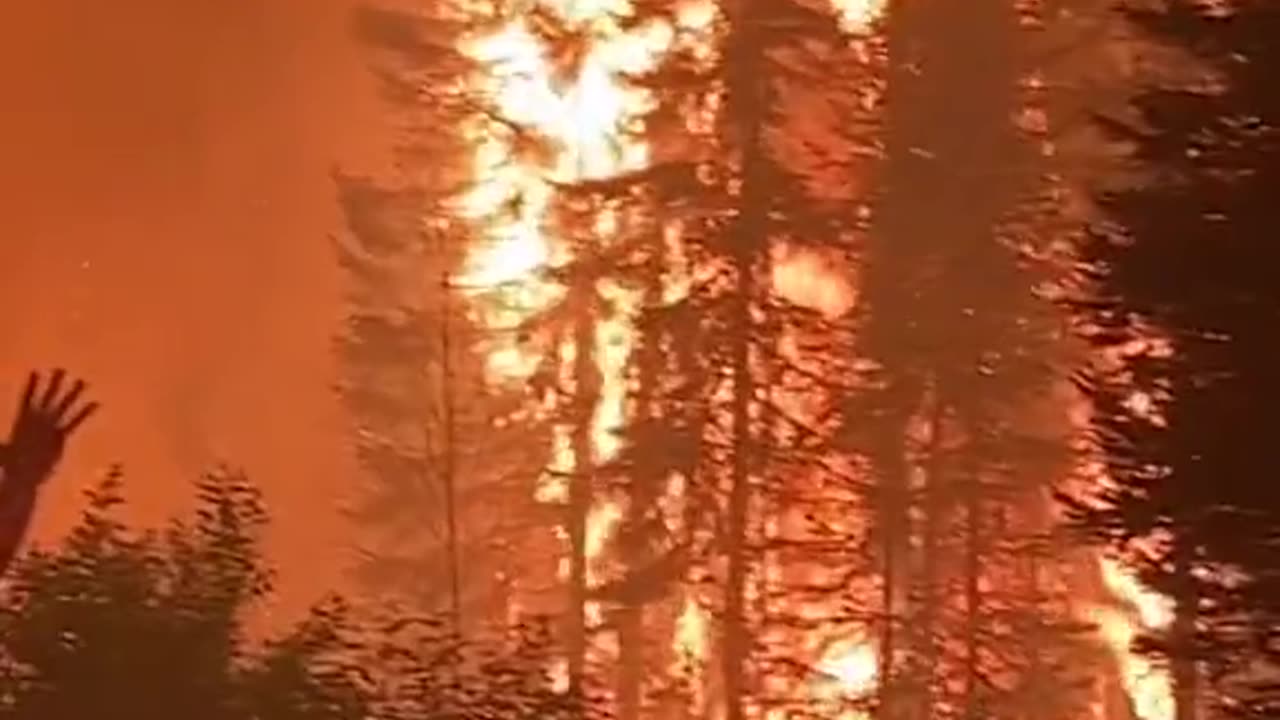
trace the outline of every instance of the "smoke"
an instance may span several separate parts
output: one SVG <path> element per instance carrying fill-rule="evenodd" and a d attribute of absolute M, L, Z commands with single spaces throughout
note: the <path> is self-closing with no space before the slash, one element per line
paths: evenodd
<path fill-rule="evenodd" d="M 7 6 L 0 34 L 0 268 L 0 417 L 27 367 L 63 364 L 89 378 L 104 407 L 76 443 L 38 518 L 38 533 L 48 538 L 76 518 L 79 489 L 111 462 L 124 461 L 135 513 L 152 522 L 180 509 L 190 496 L 189 479 L 215 459 L 243 465 L 264 487 L 276 518 L 269 542 L 284 573 L 286 595 L 302 597 L 335 581 L 301 560 L 319 544 L 343 549 L 335 498 L 351 477 L 333 385 L 330 339 L 339 317 L 341 290 L 327 237 L 339 226 L 329 171 L 336 164 L 361 169 L 381 163 L 382 121 L 364 59 L 347 37 L 348 0 L 182 0 L 44 0 Z M 317 576 L 300 577 L 291 566 Z"/>

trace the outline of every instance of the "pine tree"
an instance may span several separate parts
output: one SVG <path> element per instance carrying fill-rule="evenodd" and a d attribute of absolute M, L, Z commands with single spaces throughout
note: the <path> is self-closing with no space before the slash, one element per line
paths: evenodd
<path fill-rule="evenodd" d="M 249 632 L 250 617 L 272 599 L 273 570 L 265 563 L 260 539 L 268 518 L 258 489 L 241 474 L 223 469 L 208 474 L 198 482 L 196 511 L 159 531 L 129 527 L 119 517 L 125 498 L 120 472 L 112 472 L 88 491 L 88 507 L 79 523 L 58 545 L 35 549 L 19 560 L 0 600 L 0 717 L 18 720 L 55 717 L 152 718 L 188 717 L 198 720 L 331 720 L 436 718 L 518 720 L 584 720 L 594 712 L 556 689 L 546 670 L 551 647 L 539 624 L 527 623 L 459 640 L 448 615 L 424 616 L 384 599 L 354 605 L 332 596 L 313 606 L 302 620 L 257 638 Z"/>
<path fill-rule="evenodd" d="M 564 261 L 545 268 L 544 277 L 565 292 L 525 324 L 552 351 L 539 374 L 555 394 L 555 420 L 568 436 L 569 455 L 589 461 L 567 473 L 569 538 L 580 537 L 585 513 L 593 502 L 620 502 L 624 515 L 604 559 L 615 569 L 599 588 L 586 583 L 582 542 L 570 543 L 570 576 L 571 679 L 585 671 L 582 605 L 588 595 L 603 599 L 614 611 L 606 623 L 619 632 L 621 712 L 634 717 L 645 693 L 639 678 L 669 658 L 669 651 L 640 640 L 641 628 L 670 630 L 680 607 L 671 589 L 683 578 L 694 581 L 684 594 L 720 598 L 716 608 L 724 629 L 714 654 L 720 670 L 712 693 L 734 714 L 766 702 L 762 678 L 808 652 L 793 630 L 764 652 L 765 628 L 795 613 L 766 578 L 766 564 L 778 561 L 787 538 L 765 537 L 791 504 L 789 524 L 798 526 L 792 481 L 798 472 L 834 482 L 818 447 L 830 440 L 830 419 L 790 416 L 783 404 L 805 394 L 832 397 L 839 392 L 850 353 L 816 348 L 833 323 L 775 288 L 776 255 L 823 250 L 834 265 L 848 260 L 848 232 L 858 218 L 847 194 L 831 187 L 854 177 L 848 166 L 856 153 L 833 127 L 858 98 L 845 76 L 832 77 L 821 64 L 836 56 L 857 65 L 831 11 L 790 3 L 762 12 L 754 6 L 724 6 L 703 25 L 687 17 L 670 2 L 642 3 L 633 15 L 583 27 L 541 6 L 526 23 L 554 63 L 553 80 L 571 85 L 599 27 L 617 22 L 630 31 L 665 22 L 675 33 L 659 67 L 629 73 L 636 86 L 652 92 L 655 106 L 634 129 L 653 148 L 652 166 L 605 177 L 575 177 L 555 183 L 557 196 L 546 232 L 560 242 Z M 620 455 L 602 466 L 592 455 L 589 415 L 601 396 L 589 339 L 614 310 L 600 291 L 604 281 L 642 298 L 631 370 L 631 405 Z M 675 482 L 686 509 L 674 519 L 661 508 Z M 848 589 L 827 582 L 828 605 L 836 606 Z M 592 224 L 606 210 L 617 228 L 605 234 Z M 564 369 L 558 355 L 566 344 L 573 347 L 573 367 Z M 804 358 L 784 357 L 784 341 L 803 349 Z M 812 110 L 826 113 L 829 122 L 815 133 Z M 834 103 L 806 84 L 816 81 L 838 97 Z M 793 545 L 786 563 L 811 565 Z M 828 551 L 828 562 L 848 563 L 847 551 Z M 817 481 L 808 491 L 811 505 L 824 488 Z M 808 538 L 810 549 L 832 540 Z M 841 514 L 828 503 L 827 516 Z"/>
<path fill-rule="evenodd" d="M 1071 658 L 1088 652 L 1082 627 L 1070 621 L 1069 591 L 1059 580 L 1067 560 L 1046 551 L 1052 525 L 1048 488 L 1070 468 L 1065 416 L 1050 405 L 1063 373 L 1063 337 L 1051 305 L 1035 291 L 1046 272 L 1035 266 L 1044 246 L 1040 179 L 1047 169 L 1030 138 L 1014 124 L 1029 104 L 1023 89 L 1027 62 L 1023 24 L 1015 4 L 994 1 L 978 3 L 918 3 L 897 5 L 887 19 L 887 58 L 882 186 L 863 271 L 864 323 L 860 332 L 861 349 L 878 365 L 877 388 L 856 397 L 846 410 L 853 439 L 870 461 L 876 494 L 875 534 L 881 571 L 880 714 L 885 718 L 978 717 L 1054 712 L 1069 718 L 1082 700 L 1069 664 L 1044 662 L 999 639 L 1021 628 L 1053 643 L 1051 654 Z M 1036 706 L 1028 706 L 1027 686 L 1040 695 Z"/>
<path fill-rule="evenodd" d="M 32 551 L 16 566 L 0 612 L 0 645 L 4 652 L 0 718 L 82 717 L 138 718 L 183 716 L 201 720 L 235 720 L 266 715 L 299 720 L 352 720 L 366 716 L 374 699 L 349 668 L 323 666 L 341 647 L 330 638 L 341 627 L 335 618 L 318 614 L 286 639 L 253 649 L 246 628 L 249 613 L 271 594 L 272 573 L 263 560 L 260 537 L 267 519 L 258 489 L 239 474 L 223 470 L 208 474 L 197 484 L 198 504 L 193 517 L 173 523 L 163 532 L 133 530 L 120 521 L 118 511 L 124 500 L 120 473 L 112 472 L 88 491 L 88 507 L 79 523 L 59 546 Z"/>
<path fill-rule="evenodd" d="M 1079 305 L 1099 347 L 1131 349 L 1120 369 L 1099 368 L 1086 383 L 1098 410 L 1095 430 L 1111 482 L 1101 491 L 1075 500 L 1076 517 L 1090 532 L 1130 559 L 1144 582 L 1176 601 L 1176 618 L 1167 633 L 1148 642 L 1171 662 L 1179 720 L 1195 718 L 1214 703 L 1242 717 L 1272 717 L 1280 707 L 1275 676 L 1276 577 L 1279 564 L 1274 541 L 1279 523 L 1274 487 L 1263 480 L 1274 463 L 1267 430 L 1277 395 L 1275 330 L 1280 298 L 1265 269 L 1274 264 L 1272 189 L 1280 172 L 1280 108 L 1271 78 L 1280 64 L 1273 39 L 1280 28 L 1280 10 L 1274 3 L 1244 1 L 1223 15 L 1186 2 L 1126 13 L 1138 31 L 1157 44 L 1184 50 L 1199 67 L 1190 78 L 1157 61 L 1146 68 L 1148 88 L 1135 100 L 1135 121 L 1106 121 L 1107 130 L 1132 146 L 1139 182 L 1099 193 L 1109 222 L 1091 235 L 1086 257 L 1093 265 L 1094 297 Z"/>
<path fill-rule="evenodd" d="M 673 355 L 655 401 L 657 421 L 633 427 L 631 453 L 671 458 L 657 473 L 685 481 L 684 501 L 695 524 L 680 529 L 693 594 L 712 598 L 720 629 L 712 655 L 717 675 L 708 686 L 726 717 L 743 718 L 776 703 L 797 702 L 795 683 L 774 683 L 815 657 L 802 639 L 812 628 L 784 627 L 799 620 L 797 606 L 779 585 L 780 577 L 796 583 L 822 561 L 796 559 L 805 553 L 783 534 L 805 525 L 798 495 L 817 508 L 823 481 L 834 482 L 821 451 L 832 440 L 820 404 L 805 408 L 819 418 L 792 413 L 800 398 L 833 396 L 845 378 L 838 325 L 779 289 L 775 276 L 790 250 L 799 255 L 820 249 L 835 266 L 849 258 L 849 238 L 858 218 L 853 203 L 815 197 L 815 188 L 831 193 L 831 178 L 853 180 L 850 141 L 821 122 L 823 116 L 857 100 L 845 76 L 821 64 L 835 57 L 854 73 L 859 66 L 830 9 L 799 3 L 727 3 L 702 27 L 684 26 L 661 68 L 637 80 L 655 93 L 659 110 L 650 118 L 660 163 L 645 181 L 657 199 L 687 269 L 685 291 L 645 312 L 640 344 L 667 349 Z M 671 3 L 642 3 L 638 18 L 669 18 L 678 29 L 682 25 Z M 827 579 L 827 608 L 838 608 L 850 588 Z M 838 558 L 847 570 L 849 552 L 828 551 L 826 561 Z M 808 550 L 819 548 L 823 538 L 806 537 Z"/>
<path fill-rule="evenodd" d="M 553 521 L 535 500 L 529 473 L 542 464 L 550 439 L 530 411 L 530 397 L 520 388 L 493 382 L 488 354 L 518 345 L 518 328 L 489 328 L 490 318 L 475 315 L 476 290 L 466 286 L 469 252 L 489 228 L 517 211 L 515 198 L 481 218 L 470 216 L 465 197 L 473 182 L 473 142 L 504 123 L 469 85 L 480 68 L 458 48 L 481 21 L 443 3 L 420 12 L 367 8 L 356 13 L 356 33 L 375 53 L 375 68 L 400 129 L 392 177 L 386 180 L 338 176 L 339 196 L 349 229 L 338 245 L 340 261 L 351 280 L 349 321 L 337 345 L 346 376 L 340 392 L 355 421 L 357 455 L 372 484 L 352 514 L 381 537 L 366 550 L 362 576 L 377 587 L 403 592 L 432 608 L 467 609 L 477 622 L 504 621 L 515 605 L 514 583 L 536 584 L 555 573 L 550 534 Z M 482 298 L 490 314 L 503 315 L 505 305 L 520 299 L 500 282 Z"/>
<path fill-rule="evenodd" d="M 617 181 L 630 170 L 623 147 L 630 117 L 608 117 L 590 105 L 608 99 L 590 95 L 590 74 L 616 72 L 591 53 L 593 47 L 613 40 L 618 32 L 605 18 L 582 18 L 554 3 L 539 3 L 526 9 L 509 27 L 535 45 L 545 59 L 549 96 L 538 98 L 565 115 L 549 122 L 539 117 L 509 117 L 514 143 L 530 149 L 522 171 L 548 196 L 544 199 L 518 198 L 539 204 L 528 228 L 545 241 L 547 257 L 517 282 L 546 290 L 543 301 L 525 310 L 519 329 L 535 352 L 531 381 L 552 435 L 548 458 L 530 471 L 543 476 L 543 501 L 554 515 L 555 525 L 566 542 L 561 582 L 555 590 L 570 691 L 575 696 L 596 689 L 599 674 L 591 662 L 598 654 L 598 637 L 609 629 L 598 622 L 600 549 L 589 547 L 593 516 L 618 498 L 607 488 L 605 466 L 611 461 L 618 427 L 610 427 L 609 411 L 617 410 L 621 368 L 609 367 L 621 327 L 624 333 L 629 319 L 626 263 L 636 243 L 635 211 L 627 201 L 627 181 Z M 569 117 L 584 124 L 573 128 Z"/>

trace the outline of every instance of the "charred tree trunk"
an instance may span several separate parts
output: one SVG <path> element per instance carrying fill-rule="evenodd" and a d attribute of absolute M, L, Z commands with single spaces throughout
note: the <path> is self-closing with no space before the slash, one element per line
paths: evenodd
<path fill-rule="evenodd" d="M 874 453 L 880 499 L 885 613 L 912 628 L 906 643 L 893 635 L 893 625 L 886 621 L 881 640 L 881 716 L 885 720 L 928 718 L 936 714 L 941 684 L 928 687 L 937 666 L 939 633 L 947 633 L 968 649 L 969 667 L 961 681 L 960 697 L 945 698 L 962 705 L 976 693 L 979 601 L 978 513 L 982 504 L 976 479 L 968 489 L 947 480 L 950 467 L 936 461 L 937 447 L 925 449 L 918 562 L 904 563 L 902 553 L 914 536 L 907 527 L 912 509 L 901 453 L 912 419 L 937 411 L 941 397 L 957 419 L 960 438 L 979 433 L 965 424 L 987 416 L 983 408 L 992 401 L 974 392 L 984 354 L 1010 351 L 1001 344 L 1010 300 L 1000 292 L 1022 292 L 1011 278 L 1015 261 L 996 239 L 999 222 L 1015 205 L 1027 169 L 1025 145 L 1014 126 L 1020 77 L 1015 54 L 1018 28 L 1015 4 L 1000 0 L 959 3 L 934 1 L 894 3 L 888 19 L 888 67 L 886 99 L 884 188 L 868 253 L 865 296 L 869 317 L 864 343 L 883 367 L 886 385 L 875 422 L 884 422 Z M 967 493 L 958 509 L 966 531 L 956 541 L 963 559 L 954 572 L 970 609 L 968 627 L 942 628 L 937 593 L 944 570 L 937 558 L 944 511 L 937 492 L 950 484 Z M 920 599 L 905 608 L 900 598 Z"/>
<path fill-rule="evenodd" d="M 731 472 L 726 524 L 725 548 L 727 568 L 722 667 L 727 720 L 743 720 L 746 689 L 746 657 L 750 650 L 750 636 L 746 615 L 746 584 L 749 568 L 747 529 L 752 496 L 751 458 L 754 448 L 750 415 L 754 385 L 750 360 L 750 298 L 754 290 L 753 268 L 748 264 L 739 268 L 737 290 L 742 296 L 736 303 L 740 322 L 734 333 L 732 355 L 734 386 L 732 413 L 733 430 Z M 751 259 L 739 257 L 740 261 L 749 263 Z"/>
<path fill-rule="evenodd" d="M 1174 552 L 1174 571 L 1177 584 L 1175 614 L 1171 631 L 1171 658 L 1170 662 L 1175 708 L 1175 720 L 1199 720 L 1198 673 L 1196 654 L 1196 632 L 1197 597 L 1193 568 L 1193 552 L 1188 541 L 1178 539 Z"/>
<path fill-rule="evenodd" d="M 877 694 L 877 716 L 886 720 L 898 720 L 903 714 L 903 684 L 910 681 L 910 673 L 900 672 L 904 644 L 899 632 L 906 615 L 911 577 L 907 552 L 912 531 L 910 513 L 910 493 L 905 438 L 906 415 L 891 411 L 876 415 L 874 458 L 878 474 L 876 514 L 880 571 L 882 575 L 878 640 L 879 672 Z M 895 388 L 890 391 L 887 403 L 892 410 L 901 406 L 904 388 Z"/>
<path fill-rule="evenodd" d="M 636 575 L 658 562 L 651 550 L 654 540 L 652 528 L 653 518 L 666 476 L 663 464 L 655 465 L 649 458 L 638 458 L 632 464 L 628 489 L 629 500 L 619 539 L 620 559 L 629 576 L 625 585 L 648 585 Z M 621 596 L 616 617 L 619 648 L 617 686 L 618 720 L 639 720 L 642 712 L 644 683 L 646 671 L 645 610 L 651 598 L 661 593 L 658 588 L 640 586 Z M 653 438 L 652 429 L 661 419 L 655 400 L 662 369 L 662 349 L 655 338 L 642 342 L 637 363 L 636 388 L 634 396 L 635 420 L 643 427 L 646 438 Z M 652 257 L 646 265 L 644 301 L 645 307 L 657 307 L 662 299 L 661 274 L 665 257 L 662 235 L 657 233 L 652 244 Z M 649 582 L 667 582 L 665 578 L 648 578 Z"/>
<path fill-rule="evenodd" d="M 441 361 L 440 384 L 440 397 L 442 429 L 442 442 L 441 473 L 444 495 L 446 530 L 446 545 L 449 585 L 450 619 L 455 639 L 461 639 L 463 633 L 461 551 L 458 499 L 458 434 L 456 405 L 457 379 L 455 373 L 454 317 L 453 290 L 450 270 L 447 266 L 441 270 L 438 289 L 440 313 L 439 340 Z M 437 241 L 439 255 L 448 257 L 444 233 Z"/>
<path fill-rule="evenodd" d="M 902 536 L 906 530 L 908 516 L 904 473 L 894 473 L 899 481 L 887 489 L 886 496 L 882 502 L 887 506 L 883 513 L 881 550 L 882 554 L 883 580 L 881 605 L 882 619 L 880 641 L 880 656 L 882 660 L 881 687 L 879 704 L 886 718 L 896 718 L 898 705 L 896 689 L 898 685 L 897 669 L 899 652 L 896 629 L 899 623 L 901 587 L 908 582 L 903 561 L 904 557 Z"/>
<path fill-rule="evenodd" d="M 588 572 L 587 524 L 593 497 L 595 452 L 592 429 L 594 413 L 599 398 L 602 381 L 595 359 L 594 281 L 589 273 L 582 273 L 574 281 L 575 285 L 568 299 L 571 304 L 573 357 L 572 363 L 573 393 L 571 403 L 570 447 L 572 459 L 568 482 L 567 532 L 570 543 L 569 571 L 568 666 L 569 691 L 579 698 L 584 691 L 587 650 L 587 629 L 586 606 L 589 599 Z"/>
<path fill-rule="evenodd" d="M 753 310 L 757 287 L 758 264 L 764 240 L 768 188 L 765 173 L 766 163 L 762 141 L 766 99 L 760 73 L 761 45 L 752 1 L 738 0 L 729 6 L 730 35 L 726 60 L 728 71 L 728 109 L 731 131 L 740 149 L 741 183 L 737 205 L 738 213 L 729 238 L 736 279 L 733 291 L 730 348 L 731 373 L 733 380 L 730 482 L 725 529 L 726 572 L 721 667 L 726 720 L 744 720 L 748 688 L 747 669 L 752 640 L 746 612 L 746 588 L 750 562 L 747 532 L 752 499 L 753 466 L 756 448 L 751 415 L 756 389 L 752 365 Z"/>
<path fill-rule="evenodd" d="M 922 574 L 920 585 L 921 603 L 919 629 L 919 712 L 916 716 L 926 720 L 933 715 L 933 685 L 938 674 L 939 644 L 936 636 L 939 612 L 939 596 L 938 587 L 941 574 L 940 542 L 943 520 L 943 498 L 944 472 L 942 453 L 942 407 L 935 391 L 927 397 L 927 409 L 928 437 L 924 445 L 922 462 L 924 473 L 923 501 Z"/>
<path fill-rule="evenodd" d="M 975 468 L 971 470 L 964 484 L 964 573 L 965 603 L 963 704 L 965 720 L 983 720 L 982 701 L 980 695 L 981 671 L 979 638 L 982 625 L 983 601 L 980 584 L 982 549 L 982 492 L 981 481 Z"/>
<path fill-rule="evenodd" d="M 450 617 L 453 633 L 460 639 L 462 635 L 462 585 L 460 565 L 460 546 L 457 499 L 457 452 L 454 363 L 452 335 L 452 313 L 450 276 L 447 271 L 442 273 L 440 283 L 441 302 L 440 341 L 442 363 L 441 372 L 441 397 L 443 434 L 442 462 L 441 473 L 444 490 L 446 530 L 446 544 L 449 584 Z"/>
<path fill-rule="evenodd" d="M 752 457 L 755 445 L 751 425 L 751 409 L 754 392 L 750 350 L 752 297 L 755 291 L 753 253 L 740 249 L 734 313 L 738 319 L 732 340 L 732 371 L 734 382 L 732 413 L 733 434 L 725 544 L 727 568 L 724 628 L 723 675 L 727 720 L 744 720 L 743 702 L 746 691 L 746 657 L 750 649 L 749 630 L 746 617 L 746 584 L 749 568 L 747 529 L 752 496 Z"/>
<path fill-rule="evenodd" d="M 643 684 L 645 675 L 644 650 L 644 606 L 639 603 L 625 601 L 617 614 L 617 626 L 619 649 L 617 692 L 618 716 L 619 720 L 638 720 L 641 714 Z"/>
<path fill-rule="evenodd" d="M 877 210 L 866 281 L 870 319 L 864 335 L 870 353 L 884 365 L 886 387 L 876 401 L 871 452 L 877 475 L 877 529 L 882 577 L 879 642 L 878 717 L 888 720 L 905 720 L 913 716 L 907 687 L 915 680 L 910 648 L 914 643 L 899 630 L 910 626 L 913 573 L 910 561 L 912 495 L 910 485 L 907 443 L 909 425 L 922 403 L 921 358 L 912 356 L 911 348 L 923 334 L 919 314 L 922 298 L 919 283 L 921 258 L 929 251 L 922 237 L 927 233 L 914 206 L 921 194 L 923 169 L 915 152 L 919 139 L 910 124 L 919 104 L 919 81 L 912 57 L 917 43 L 919 3 L 895 4 L 889 17 L 887 96 L 885 189 Z"/>

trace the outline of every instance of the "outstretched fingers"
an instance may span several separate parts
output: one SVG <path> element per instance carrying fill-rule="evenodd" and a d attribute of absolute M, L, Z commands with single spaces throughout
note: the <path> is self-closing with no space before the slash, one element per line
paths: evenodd
<path fill-rule="evenodd" d="M 30 372 L 23 394 L 15 425 L 30 422 L 42 422 L 64 435 L 71 433 L 97 411 L 99 404 L 92 402 L 76 409 L 87 388 L 85 381 L 77 379 L 63 395 L 67 372 L 59 367 L 51 375 L 48 385 L 41 389 L 41 376 L 39 372 Z"/>
<path fill-rule="evenodd" d="M 39 404 L 39 410 L 45 413 L 52 412 L 62 386 L 66 373 L 61 367 L 54 370 L 50 383 L 45 390 Z"/>
<path fill-rule="evenodd" d="M 38 372 L 32 371 L 28 376 L 24 391 L 19 404 L 19 411 L 15 419 L 15 422 L 25 416 L 29 411 L 32 405 L 32 401 L 39 382 L 40 377 Z"/>
<path fill-rule="evenodd" d="M 86 387 L 85 381 L 77 379 L 68 393 L 58 401 L 55 407 L 50 410 L 55 422 L 61 422 L 82 394 Z"/>
<path fill-rule="evenodd" d="M 99 404 L 95 402 L 90 402 L 83 407 L 59 428 L 60 433 L 64 436 L 68 436 L 74 431 L 98 410 Z"/>
<path fill-rule="evenodd" d="M 58 369 L 54 373 L 51 383 L 42 400 L 42 410 L 46 415 L 49 423 L 65 437 L 74 431 L 98 409 L 98 403 L 91 402 L 76 410 L 76 406 L 88 386 L 82 379 L 76 379 L 68 392 L 62 397 L 57 396 L 65 378 L 65 371 Z"/>

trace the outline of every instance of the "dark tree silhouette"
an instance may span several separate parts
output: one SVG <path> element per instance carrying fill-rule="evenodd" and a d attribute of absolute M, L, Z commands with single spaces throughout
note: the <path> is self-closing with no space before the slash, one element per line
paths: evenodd
<path fill-rule="evenodd" d="M 1280 177 L 1280 96 L 1275 89 L 1280 10 L 1274 2 L 1248 0 L 1234 4 L 1232 14 L 1215 16 L 1192 2 L 1172 2 L 1166 8 L 1129 12 L 1133 25 L 1155 44 L 1185 52 L 1195 63 L 1191 78 L 1172 76 L 1164 66 L 1134 103 L 1134 121 L 1106 120 L 1107 130 L 1133 147 L 1140 182 L 1101 195 L 1108 217 L 1083 250 L 1092 267 L 1092 298 L 1078 306 L 1094 343 L 1104 350 L 1126 349 L 1128 358 L 1115 367 L 1102 367 L 1085 382 L 1096 406 L 1095 434 L 1111 480 L 1099 493 L 1073 501 L 1077 520 L 1096 537 L 1130 558 L 1145 582 L 1177 602 L 1174 626 L 1149 644 L 1172 662 L 1179 720 L 1201 716 L 1198 710 L 1215 702 L 1244 717 L 1276 717 L 1280 709 L 1280 686 L 1275 679 L 1280 621 L 1280 501 L 1274 479 L 1279 469 L 1273 431 L 1280 406 L 1280 341 L 1280 292 L 1273 273 L 1278 260 L 1276 190 Z"/>
<path fill-rule="evenodd" d="M 272 593 L 272 572 L 263 558 L 259 539 L 268 519 L 258 489 L 241 474 L 223 469 L 204 476 L 197 485 L 196 512 L 159 532 L 128 527 L 116 515 L 123 500 L 120 471 L 113 471 L 88 491 L 88 507 L 79 524 L 58 546 L 34 550 L 17 562 L 0 598 L 0 720 L 97 717 L 109 720 L 179 718 L 195 720 L 339 720 L 432 718 L 439 720 L 576 720 L 585 709 L 570 696 L 556 690 L 547 672 L 549 646 L 544 637 L 522 626 L 508 637 L 461 644 L 446 618 L 419 617 L 379 605 L 352 605 L 339 598 L 324 599 L 305 618 L 262 642 L 251 636 L 246 620 Z"/>
<path fill-rule="evenodd" d="M 1003 0 L 960 3 L 904 3 L 895 5 L 884 24 L 887 47 L 880 182 L 860 274 L 860 351 L 876 365 L 871 388 L 851 396 L 845 411 L 851 443 L 867 458 L 874 510 L 869 517 L 879 573 L 878 718 L 1079 717 L 1087 698 L 1072 665 L 1092 653 L 1083 624 L 1073 621 L 1068 575 L 1074 560 L 1052 536 L 1050 483 L 1070 472 L 1065 396 L 1063 327 L 1052 304 L 1037 289 L 1055 277 L 1049 254 L 1048 162 L 1031 130 L 1014 120 L 1035 107 L 1025 83 L 1032 40 L 1017 6 Z M 1015 634 L 1025 642 L 1007 642 L 1006 634 Z"/>
<path fill-rule="evenodd" d="M 256 488 L 239 475 L 228 472 L 209 473 L 198 485 L 198 509 L 191 521 L 175 522 L 164 532 L 138 532 L 126 527 L 114 515 L 122 500 L 118 470 L 88 490 L 89 505 L 79 525 L 54 549 L 37 549 L 16 563 L 0 609 L 0 646 L 3 650 L 1 718 L 89 717 L 117 718 L 186 717 L 195 720 L 252 717 L 263 709 L 280 707 L 282 697 L 295 712 L 271 716 L 331 720 L 363 717 L 361 700 L 350 677 L 318 678 L 306 671 L 312 658 L 333 649 L 314 644 L 304 648 L 287 645 L 254 653 L 247 648 L 245 613 L 270 592 L 270 576 L 258 549 L 258 536 L 266 518 Z"/>
<path fill-rule="evenodd" d="M 52 374 L 49 384 L 41 391 L 40 374 L 33 372 L 29 375 L 7 443 L 0 445 L 0 468 L 3 472 L 3 482 L 0 486 L 0 574 L 8 567 L 30 523 L 39 487 L 52 473 L 61 457 L 67 438 L 99 408 L 96 403 L 79 403 L 87 384 L 77 379 L 64 394 L 65 370 L 57 369 Z"/>

